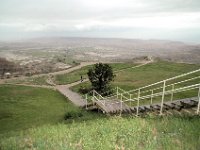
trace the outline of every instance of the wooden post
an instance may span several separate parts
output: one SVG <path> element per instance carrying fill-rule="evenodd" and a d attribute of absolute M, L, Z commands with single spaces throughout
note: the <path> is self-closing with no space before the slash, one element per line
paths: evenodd
<path fill-rule="evenodd" d="M 161 104 L 160 108 L 161 106 L 160 111 L 160 115 L 162 115 L 163 110 L 163 106 L 165 94 L 165 93 L 166 79 L 165 81 L 164 79 L 163 85 L 163 89 L 162 98 Z"/>
<path fill-rule="evenodd" d="M 140 93 L 140 89 L 138 89 L 138 93 L 137 104 L 137 109 L 136 116 L 138 116 L 139 110 L 139 103 Z"/>

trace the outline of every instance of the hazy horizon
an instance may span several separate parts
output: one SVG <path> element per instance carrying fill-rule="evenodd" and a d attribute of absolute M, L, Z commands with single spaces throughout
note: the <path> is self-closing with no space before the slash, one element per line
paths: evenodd
<path fill-rule="evenodd" d="M 1 0 L 0 5 L 0 41 L 5 41 L 27 39 L 42 37 L 77 37 L 100 38 L 121 38 L 125 39 L 162 40 L 179 41 L 187 43 L 191 43 L 200 44 L 200 1 L 196 0 L 185 1 L 177 0 L 154 0 L 150 1 L 146 0 L 92 0 L 94 1 L 86 0 L 8 0 Z"/>

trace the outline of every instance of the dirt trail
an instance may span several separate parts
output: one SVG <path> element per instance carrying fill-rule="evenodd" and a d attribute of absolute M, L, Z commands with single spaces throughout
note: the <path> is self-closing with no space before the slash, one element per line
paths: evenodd
<path fill-rule="evenodd" d="M 63 74 L 68 73 L 81 68 L 85 66 L 92 65 L 96 63 L 97 62 L 81 62 L 80 65 L 74 66 L 76 67 L 68 68 L 68 69 L 56 72 L 49 73 L 45 74 L 40 74 L 31 76 L 31 77 L 32 78 L 37 77 L 48 76 L 46 75 L 51 76 L 61 74 Z M 30 78 L 30 77 L 24 76 L 20 76 L 22 77 L 18 77 L 7 79 L 0 79 L 0 84 L 3 84 L 11 80 L 17 80 L 15 79 L 24 80 L 27 78 Z"/>
<path fill-rule="evenodd" d="M 72 87 L 81 83 L 86 82 L 89 80 L 87 79 L 83 80 L 82 82 L 80 81 L 79 81 L 65 85 L 57 85 L 56 88 L 59 92 L 68 98 L 71 102 L 80 107 L 82 107 L 86 105 L 86 101 L 77 93 L 74 92 L 70 90 L 70 87 Z M 128 68 L 117 71 L 116 73 L 120 71 L 123 71 L 127 69 L 132 69 L 137 68 L 143 66 L 152 62 L 153 61 L 148 61 L 150 62 L 147 62 L 143 64 L 138 65 L 133 67 Z"/>
<path fill-rule="evenodd" d="M 30 85 L 22 84 L 14 84 L 17 85 L 22 85 L 26 86 L 39 87 L 55 89 L 57 90 L 66 97 L 74 104 L 77 106 L 82 107 L 86 105 L 86 101 L 77 93 L 70 90 L 70 87 L 77 85 L 81 83 L 89 81 L 86 79 L 82 81 L 83 82 L 79 81 L 69 84 L 65 85 L 57 85 L 53 82 L 52 77 L 53 75 L 62 74 L 68 73 L 81 68 L 82 67 L 89 65 L 95 64 L 95 62 L 84 62 L 77 66 L 66 70 L 52 73 L 46 74 L 37 75 L 37 77 L 40 76 L 47 75 L 50 77 L 47 80 L 47 81 L 51 86 Z M 123 71 L 127 69 L 132 69 L 140 67 L 152 62 L 153 61 L 149 61 L 149 62 L 132 67 L 120 70 L 116 72 Z"/>
<path fill-rule="evenodd" d="M 56 86 L 56 89 L 62 94 L 66 97 L 74 104 L 77 106 L 82 107 L 86 105 L 86 102 L 79 94 L 72 91 L 71 91 L 67 85 L 60 85 Z"/>
<path fill-rule="evenodd" d="M 128 69 L 134 69 L 140 67 L 141 67 L 148 64 L 153 62 L 153 60 L 151 60 L 144 63 L 140 64 L 139 65 L 127 68 L 115 71 L 115 73 L 121 72 Z"/>
<path fill-rule="evenodd" d="M 4 84 L 7 85 L 19 85 L 24 86 L 37 87 L 42 88 L 55 89 L 53 90 L 57 89 L 53 86 L 41 85 L 37 85 L 23 84 L 17 84 L 9 83 Z"/>

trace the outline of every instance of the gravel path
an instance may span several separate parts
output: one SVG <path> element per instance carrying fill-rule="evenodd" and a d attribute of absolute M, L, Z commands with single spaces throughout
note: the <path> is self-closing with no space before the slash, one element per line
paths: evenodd
<path fill-rule="evenodd" d="M 85 66 L 92 65 L 96 63 L 97 62 L 81 62 L 80 65 L 74 66 L 76 67 L 69 68 L 65 70 L 51 73 L 44 74 L 40 74 L 31 76 L 32 78 L 36 77 L 40 77 L 49 75 L 50 76 L 54 75 L 63 74 L 71 72 L 75 70 L 77 70 Z M 0 84 L 4 84 L 8 81 L 17 79 L 22 80 L 26 80 L 24 79 L 29 78 L 31 77 L 23 76 L 19 76 L 21 77 L 16 77 L 8 79 L 0 79 Z"/>
<path fill-rule="evenodd" d="M 70 84 L 64 85 L 56 85 L 53 81 L 51 77 L 52 75 L 63 74 L 68 73 L 81 68 L 85 66 L 95 64 L 95 62 L 84 62 L 77 66 L 72 68 L 70 68 L 66 70 L 61 71 L 47 74 L 45 74 L 44 75 L 49 75 L 48 82 L 51 86 L 46 86 L 34 85 L 18 84 L 15 85 L 19 85 L 30 86 L 37 87 L 50 88 L 58 90 L 58 91 L 66 97 L 74 104 L 77 106 L 82 107 L 86 105 L 86 101 L 77 93 L 70 90 L 70 87 L 72 87 L 79 84 L 83 82 L 86 82 L 89 80 L 87 79 L 83 80 L 82 82 L 80 81 L 75 82 Z M 128 69 L 140 67 L 145 65 L 151 62 L 152 61 L 133 67 L 130 68 Z M 124 69 L 120 70 L 118 71 L 121 71 L 126 70 Z M 38 76 L 42 76 L 43 74 L 42 74 L 40 75 L 35 75 Z"/>
<path fill-rule="evenodd" d="M 59 92 L 69 99 L 71 102 L 77 106 L 82 107 L 86 105 L 86 101 L 77 93 L 74 92 L 69 89 L 69 85 L 57 85 L 56 88 Z M 77 84 L 80 84 L 78 81 Z M 73 85 L 75 85 L 74 83 Z"/>
<path fill-rule="evenodd" d="M 81 81 L 78 81 L 70 84 L 64 85 L 57 85 L 56 88 L 59 92 L 69 99 L 71 102 L 80 107 L 82 107 L 86 105 L 86 101 L 77 93 L 74 92 L 70 90 L 70 87 L 72 87 L 81 83 L 81 82 Z M 146 62 L 148 63 L 141 64 L 127 69 L 132 69 L 143 66 L 151 62 Z M 89 79 L 86 79 L 83 81 L 82 82 L 87 82 L 88 80 Z M 126 69 L 123 69 L 119 71 L 123 71 Z"/>

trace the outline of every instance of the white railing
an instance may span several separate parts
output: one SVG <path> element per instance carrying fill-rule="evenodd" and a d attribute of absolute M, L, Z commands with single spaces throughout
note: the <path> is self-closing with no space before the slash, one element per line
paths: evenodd
<path fill-rule="evenodd" d="M 94 105 L 96 101 L 100 102 L 104 107 L 105 105 L 105 103 L 107 99 L 105 98 L 100 94 L 94 90 L 93 90 L 87 94 L 85 94 L 85 97 L 86 109 L 88 109 L 88 101 L 89 101 L 88 97 L 89 93 L 92 93 L 92 97 L 91 100 L 93 104 Z"/>
<path fill-rule="evenodd" d="M 200 73 L 200 69 L 193 71 L 183 74 L 161 81 L 142 87 L 133 90 L 127 91 L 118 87 L 116 89 L 116 94 L 104 97 L 100 94 L 94 90 L 92 92 L 92 98 L 93 104 L 96 100 L 97 101 L 101 102 L 104 107 L 107 100 L 111 99 L 115 97 L 120 101 L 113 102 L 108 104 L 113 104 L 120 103 L 121 105 L 121 113 L 122 111 L 122 105 L 123 103 L 127 103 L 131 106 L 133 102 L 136 102 L 136 115 L 140 114 L 139 113 L 139 107 L 141 106 L 141 102 L 146 100 L 146 99 L 150 100 L 149 104 L 153 104 L 153 99 L 157 97 L 161 96 L 160 112 L 161 116 L 163 112 L 163 105 L 165 100 L 165 96 L 169 95 L 170 97 L 170 101 L 173 101 L 175 92 L 176 93 L 178 93 L 191 90 L 198 89 L 198 95 L 197 93 L 198 99 L 198 104 L 196 113 L 199 114 L 200 110 L 200 81 L 197 79 L 200 79 L 200 74 L 196 74 L 196 73 Z M 182 86 L 181 85 L 182 83 L 187 84 Z M 187 77 L 187 80 L 182 78 Z M 86 102 L 87 100 L 88 99 L 86 95 Z M 188 84 L 188 82 L 192 82 L 191 81 L 193 82 Z M 176 81 L 179 80 L 181 81 Z M 86 104 L 88 103 L 87 101 Z"/>
<path fill-rule="evenodd" d="M 199 89 L 197 94 L 199 102 L 198 103 L 197 114 L 199 113 L 200 105 L 200 81 L 196 79 L 200 79 L 200 75 L 195 75 L 196 73 L 200 73 L 200 69 L 193 71 L 183 74 L 177 76 L 161 81 L 155 83 L 136 89 L 130 91 L 126 91 L 118 87 L 117 88 L 117 97 L 119 97 L 121 95 L 125 95 L 130 97 L 130 102 L 135 101 L 137 102 L 137 116 L 139 112 L 140 101 L 151 98 L 150 99 L 150 104 L 154 103 L 153 102 L 153 98 L 161 96 L 161 102 L 160 113 L 162 116 L 163 110 L 163 106 L 164 100 L 166 95 L 171 95 L 170 101 L 172 101 L 175 93 L 184 92 L 182 91 L 187 91 L 195 89 Z M 190 83 L 189 85 L 185 85 L 182 87 L 174 87 L 178 85 L 180 86 L 181 83 L 186 83 L 190 81 L 192 81 L 195 83 Z M 180 78 L 183 78 L 184 77 L 190 77 L 186 79 L 182 79 Z M 169 87 L 171 87 L 170 91 L 166 89 Z M 180 80 L 181 79 L 181 81 L 176 81 L 179 80 Z M 192 77 L 190 76 L 193 75 Z M 169 83 L 171 84 L 166 84 Z M 160 90 L 162 91 L 157 91 Z"/>

